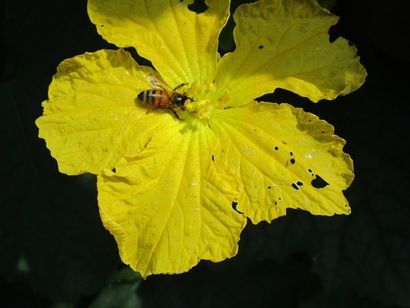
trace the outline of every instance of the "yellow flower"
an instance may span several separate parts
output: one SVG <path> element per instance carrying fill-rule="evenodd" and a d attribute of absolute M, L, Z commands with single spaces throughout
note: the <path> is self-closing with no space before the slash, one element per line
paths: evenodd
<path fill-rule="evenodd" d="M 353 47 L 342 37 L 329 43 L 328 28 L 337 22 L 337 18 L 311 0 L 266 0 L 240 6 L 234 15 L 236 50 L 220 58 L 217 53 L 218 37 L 229 16 L 229 0 L 206 0 L 208 9 L 201 13 L 191 11 L 184 0 L 153 1 L 131 0 L 88 0 L 88 12 L 99 33 L 108 41 L 119 47 L 134 47 L 141 56 L 150 60 L 155 69 L 137 64 L 125 50 L 103 50 L 74 57 L 61 62 L 49 88 L 49 100 L 43 103 L 44 113 L 36 122 L 61 172 L 72 175 L 88 172 L 98 174 L 98 201 L 103 224 L 115 237 L 123 261 L 144 276 L 160 273 L 179 273 L 187 271 L 202 259 L 217 262 L 233 256 L 237 253 L 240 234 L 248 218 L 254 223 L 271 220 L 286 214 L 286 208 L 300 208 L 316 215 L 350 214 L 350 209 L 343 193 L 353 180 L 353 164 L 349 156 L 342 151 L 345 141 L 335 135 L 333 127 L 316 116 L 287 104 L 257 103 L 255 99 L 278 88 L 290 90 L 315 102 L 350 93 L 361 86 L 366 75 Z M 155 80 L 173 94 L 172 89 L 182 84 L 176 91 L 184 104 L 172 106 L 176 116 L 166 108 L 153 109 L 137 97 L 142 92 L 151 89 Z"/>

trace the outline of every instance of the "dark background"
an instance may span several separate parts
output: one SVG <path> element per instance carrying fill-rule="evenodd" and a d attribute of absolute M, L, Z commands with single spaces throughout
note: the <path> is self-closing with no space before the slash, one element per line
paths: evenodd
<path fill-rule="evenodd" d="M 338 0 L 332 11 L 341 17 L 339 24 L 331 29 L 332 38 L 341 35 L 354 43 L 369 74 L 366 82 L 359 91 L 331 102 L 312 103 L 282 90 L 265 98 L 278 102 L 290 102 L 316 114 L 335 126 L 337 134 L 347 140 L 345 151 L 354 158 L 356 179 L 346 193 L 352 208 L 351 216 L 316 217 L 302 211 L 290 211 L 286 217 L 255 226 L 249 223 L 241 237 L 239 254 L 234 258 L 218 264 L 203 261 L 186 274 L 167 276 L 151 276 L 144 282 L 120 262 L 116 245 L 111 235 L 102 226 L 98 215 L 94 175 L 70 177 L 60 174 L 43 141 L 37 138 L 38 131 L 33 121 L 42 114 L 41 102 L 47 98 L 47 89 L 58 64 L 66 58 L 103 48 L 116 48 L 100 38 L 86 13 L 86 1 L 74 0 L 12 1 L 0 2 L 0 98 L 1 108 L 0 131 L 1 136 L 0 255 L 0 307 L 334 307 L 410 307 L 410 261 L 409 134 L 409 77 L 410 59 L 408 10 L 404 0 L 396 3 L 379 0 Z M 226 30 L 222 37 L 221 52 L 234 48 Z"/>

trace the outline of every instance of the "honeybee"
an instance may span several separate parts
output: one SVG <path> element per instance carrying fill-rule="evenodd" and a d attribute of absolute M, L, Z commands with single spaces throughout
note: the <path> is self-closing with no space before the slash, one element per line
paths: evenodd
<path fill-rule="evenodd" d="M 175 91 L 188 83 L 183 83 L 178 86 L 172 90 L 168 90 L 163 86 L 160 83 L 153 75 L 149 75 L 147 79 L 149 83 L 153 89 L 143 91 L 137 96 L 139 100 L 145 103 L 150 107 L 147 111 L 148 113 L 155 109 L 162 108 L 167 108 L 172 111 L 175 116 L 180 120 L 182 120 L 174 109 L 179 108 L 185 111 L 184 104 L 188 99 L 192 100 L 191 98 L 187 97 L 185 93 L 179 93 Z"/>

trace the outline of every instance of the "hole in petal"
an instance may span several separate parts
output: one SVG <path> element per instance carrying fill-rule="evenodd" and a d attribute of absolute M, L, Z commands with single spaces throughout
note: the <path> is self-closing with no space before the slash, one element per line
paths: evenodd
<path fill-rule="evenodd" d="M 325 186 L 329 185 L 325 180 L 318 175 L 316 175 L 315 179 L 312 180 L 311 183 L 312 186 L 319 189 L 322 188 L 327 187 Z"/>
<path fill-rule="evenodd" d="M 204 0 L 194 0 L 194 3 L 189 5 L 188 4 L 188 9 L 192 11 L 197 13 L 198 14 L 205 12 L 208 8 Z"/>
<path fill-rule="evenodd" d="M 237 213 L 242 214 L 243 214 L 243 213 L 237 210 L 237 207 L 238 203 L 236 202 L 232 202 L 232 207 Z"/>

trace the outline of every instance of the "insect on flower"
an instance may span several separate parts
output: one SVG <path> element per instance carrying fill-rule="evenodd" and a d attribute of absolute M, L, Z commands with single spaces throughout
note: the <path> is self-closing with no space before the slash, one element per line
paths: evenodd
<path fill-rule="evenodd" d="M 152 75 L 149 75 L 147 79 L 149 83 L 153 89 L 143 91 L 138 95 L 138 99 L 146 104 L 151 108 L 147 110 L 147 114 L 148 113 L 155 109 L 162 108 L 166 108 L 170 109 L 179 120 L 183 120 L 179 116 L 175 110 L 176 108 L 180 108 L 185 111 L 184 104 L 188 99 L 193 100 L 192 98 L 187 97 L 185 93 L 179 93 L 175 91 L 188 83 L 182 83 L 172 90 L 167 90 L 163 84 L 160 84 L 160 81 Z"/>

